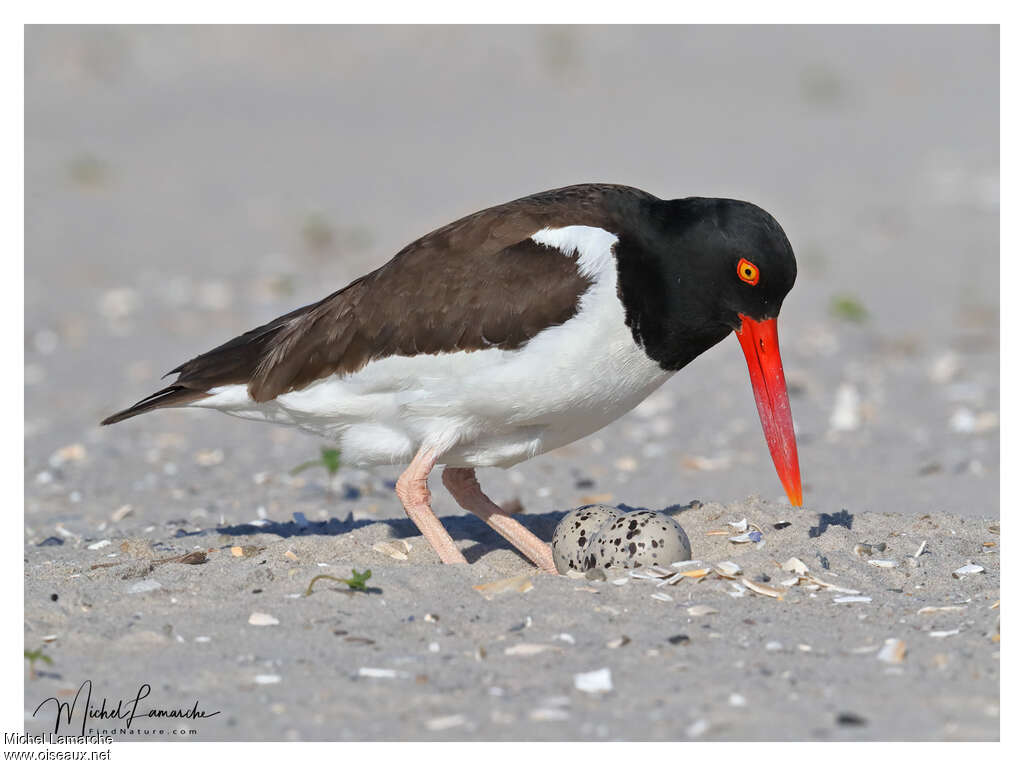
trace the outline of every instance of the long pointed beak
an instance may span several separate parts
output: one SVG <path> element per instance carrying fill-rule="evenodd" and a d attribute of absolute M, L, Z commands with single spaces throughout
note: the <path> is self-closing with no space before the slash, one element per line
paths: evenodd
<path fill-rule="evenodd" d="M 790 501 L 793 506 L 802 506 L 802 490 L 797 450 L 788 394 L 779 348 L 776 319 L 755 320 L 740 314 L 741 327 L 736 333 L 747 361 L 755 400 L 770 453 L 779 477 Z"/>

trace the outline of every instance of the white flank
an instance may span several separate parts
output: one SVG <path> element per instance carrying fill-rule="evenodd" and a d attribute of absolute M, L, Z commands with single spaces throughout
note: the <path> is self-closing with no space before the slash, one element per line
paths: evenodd
<path fill-rule="evenodd" d="M 617 294 L 617 274 L 612 250 L 617 238 L 601 228 L 571 226 L 558 229 L 542 229 L 532 239 L 576 258 L 580 272 L 594 282 L 581 297 L 577 314 L 563 324 L 545 329 L 516 351 L 496 349 L 410 357 L 395 356 L 371 362 L 354 374 L 326 378 L 262 404 L 253 401 L 242 384 L 211 389 L 212 396 L 188 406 L 218 409 L 233 415 L 296 426 L 328 438 L 340 445 L 343 463 L 354 465 L 406 464 L 422 445 L 439 451 L 439 463 L 456 466 L 510 466 L 594 432 L 627 412 L 671 376 L 635 345 Z"/>

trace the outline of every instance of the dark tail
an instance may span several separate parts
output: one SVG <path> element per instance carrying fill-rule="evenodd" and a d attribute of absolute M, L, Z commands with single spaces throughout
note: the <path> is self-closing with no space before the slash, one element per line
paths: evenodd
<path fill-rule="evenodd" d="M 210 395 L 206 392 L 179 385 L 171 385 L 145 398 L 128 408 L 105 418 L 100 425 L 110 425 L 161 407 L 178 406 L 194 402 Z"/>
<path fill-rule="evenodd" d="M 143 399 L 134 405 L 103 420 L 100 425 L 109 425 L 158 408 L 184 405 L 207 397 L 209 389 L 219 386 L 238 383 L 248 385 L 256 371 L 261 360 L 282 328 L 291 320 L 305 313 L 318 304 L 311 304 L 288 313 L 237 337 L 179 366 L 166 375 L 179 374 L 175 383 Z"/>

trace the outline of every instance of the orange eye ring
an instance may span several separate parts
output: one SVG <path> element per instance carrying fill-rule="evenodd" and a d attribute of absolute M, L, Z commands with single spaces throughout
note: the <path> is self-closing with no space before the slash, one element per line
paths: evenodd
<path fill-rule="evenodd" d="M 758 267 L 746 259 L 741 258 L 737 266 L 737 274 L 741 281 L 753 286 L 758 284 L 759 279 L 759 271 Z"/>

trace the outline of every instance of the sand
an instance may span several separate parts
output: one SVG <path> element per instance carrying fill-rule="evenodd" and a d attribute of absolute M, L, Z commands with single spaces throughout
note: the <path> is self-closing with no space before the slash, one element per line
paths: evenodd
<path fill-rule="evenodd" d="M 28 636 L 55 636 L 45 647 L 56 663 L 26 687 L 28 704 L 92 679 L 95 696 L 132 697 L 139 682 L 153 685 L 149 705 L 221 711 L 193 724 L 200 739 L 746 739 L 991 739 L 998 724 L 999 524 L 937 514 L 918 517 L 872 513 L 825 516 L 752 498 L 726 506 L 711 503 L 671 513 L 692 536 L 695 556 L 710 565 L 731 560 L 748 581 L 781 589 L 781 599 L 756 594 L 737 580 L 715 577 L 664 586 L 611 571 L 603 581 L 541 575 L 473 517 L 445 518 L 471 564 L 442 567 L 408 520 L 243 525 L 170 522 L 148 530 L 138 518 L 109 529 L 110 545 L 93 551 L 83 542 L 27 550 Z M 744 518 L 766 532 L 762 549 L 710 534 Z M 782 585 L 793 575 L 780 566 L 797 557 L 819 581 L 843 590 Z M 372 570 L 365 593 L 325 579 L 303 596 L 317 574 L 351 577 L 351 570 Z M 575 675 L 604 669 L 610 673 L 611 689 L 589 693 L 576 688 Z M 194 551 L 207 551 L 207 563 L 147 565 L 148 561 Z M 533 531 L 549 537 L 558 513 L 525 516 Z M 878 658 L 885 641 L 904 641 L 906 655 L 896 663 Z M 54 726 L 51 704 L 27 725 L 34 732 Z M 886 548 L 867 557 L 852 552 L 863 541 Z M 957 580 L 952 572 L 970 562 L 985 569 Z M 475 587 L 518 577 L 493 595 Z M 391 540 L 397 559 L 372 547 Z M 853 592 L 868 600 L 837 604 Z M 868 561 L 893 561 L 894 568 L 882 569 Z"/>
<path fill-rule="evenodd" d="M 124 739 L 454 739 L 991 740 L 999 738 L 999 424 L 997 34 L 990 28 L 735 29 L 421 29 L 359 30 L 33 29 L 26 45 L 25 647 L 46 653 L 25 676 L 26 729 L 53 730 L 46 697 L 70 701 L 86 679 L 110 707 L 151 685 L 141 708 L 220 711 L 188 725 L 196 733 L 134 733 Z M 209 413 L 161 412 L 101 430 L 97 421 L 156 389 L 164 371 L 250 327 L 322 296 L 381 263 L 408 241 L 457 215 L 537 190 L 585 180 L 623 181 L 664 196 L 719 195 L 751 199 L 777 215 L 793 242 L 801 274 L 783 309 L 779 332 L 797 429 L 807 508 L 788 508 L 764 444 L 739 347 L 729 338 L 675 377 L 638 408 L 596 435 L 507 471 L 481 470 L 481 483 L 497 502 L 519 502 L 524 523 L 548 537 L 564 512 L 591 501 L 667 510 L 682 524 L 702 562 L 734 561 L 751 582 L 776 587 L 790 575 L 778 566 L 796 556 L 820 579 L 872 599 L 836 604 L 837 591 L 792 586 L 779 601 L 718 578 L 665 587 L 541 576 L 479 521 L 463 515 L 434 478 L 435 507 L 471 564 L 442 567 L 404 516 L 391 488 L 399 467 L 289 473 L 322 446 L 304 434 Z M 735 545 L 713 532 L 744 518 L 765 530 L 765 546 Z M 301 595 L 315 574 L 347 575 L 371 569 L 366 593 L 322 579 L 308 598 Z M 532 584 L 486 599 L 474 586 L 521 575 Z M 885 543 L 886 570 L 853 552 L 857 543 Z M 382 540 L 411 547 L 402 561 L 373 549 Z M 905 643 L 901 662 L 878 659 L 888 640 Z M 208 558 L 199 564 L 149 562 L 198 551 Z M 971 562 L 985 569 L 957 580 L 952 572 Z"/>

